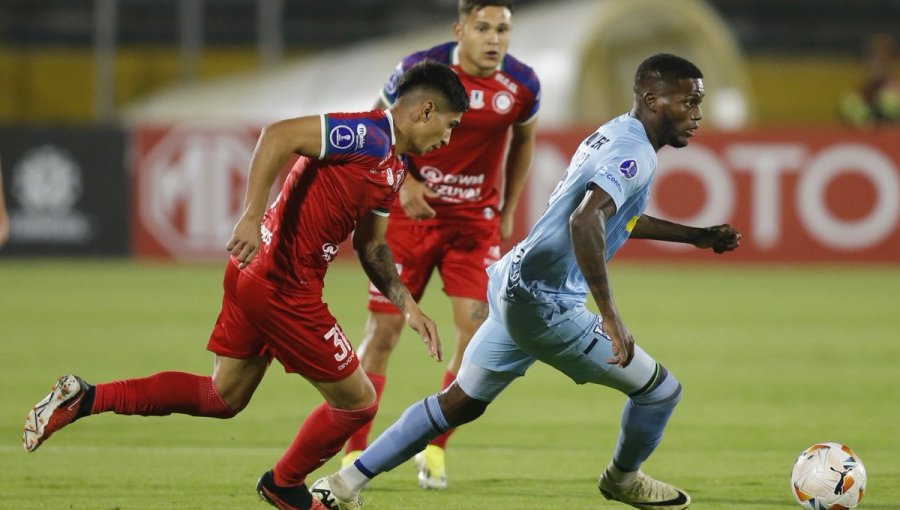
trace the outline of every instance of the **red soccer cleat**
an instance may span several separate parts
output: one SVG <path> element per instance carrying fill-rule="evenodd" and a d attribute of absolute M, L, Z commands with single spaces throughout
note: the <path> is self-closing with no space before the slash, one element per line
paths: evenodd
<path fill-rule="evenodd" d="M 59 378 L 48 395 L 34 406 L 27 416 L 23 432 L 23 445 L 26 451 L 33 452 L 56 431 L 68 425 L 77 419 L 80 405 L 84 397 L 91 387 L 79 377 L 74 375 L 66 375 Z"/>
<path fill-rule="evenodd" d="M 312 497 L 305 484 L 293 487 L 281 487 L 275 484 L 272 471 L 271 470 L 264 473 L 257 482 L 256 489 L 260 499 L 281 510 L 329 510 L 322 503 Z"/>

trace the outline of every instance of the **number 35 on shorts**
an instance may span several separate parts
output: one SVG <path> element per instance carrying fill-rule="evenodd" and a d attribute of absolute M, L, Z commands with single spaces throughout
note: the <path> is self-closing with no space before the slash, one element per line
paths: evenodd
<path fill-rule="evenodd" d="M 348 340 L 339 325 L 335 324 L 325 335 L 324 337 L 326 341 L 332 341 L 336 349 L 334 356 L 335 361 L 340 362 L 346 359 L 348 355 L 352 352 L 352 348 Z"/>

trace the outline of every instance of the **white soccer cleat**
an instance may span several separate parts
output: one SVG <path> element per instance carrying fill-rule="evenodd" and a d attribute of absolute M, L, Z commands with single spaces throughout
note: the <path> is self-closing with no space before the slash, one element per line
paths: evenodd
<path fill-rule="evenodd" d="M 447 488 L 447 481 L 445 463 L 445 452 L 443 448 L 435 445 L 427 445 L 426 448 L 415 456 L 415 461 L 418 472 L 418 483 L 421 488 L 426 489 L 442 490 Z"/>
<path fill-rule="evenodd" d="M 642 510 L 681 510 L 687 508 L 690 503 L 690 496 L 683 491 L 669 484 L 654 479 L 638 471 L 637 477 L 630 484 L 620 485 L 612 482 L 606 474 L 601 475 L 598 484 L 599 490 L 606 499 L 620 502 Z"/>
<path fill-rule="evenodd" d="M 309 490 L 313 498 L 318 501 L 329 510 L 361 510 L 362 506 L 362 500 L 360 496 L 356 494 L 346 500 L 341 498 L 333 491 L 332 484 L 341 483 L 336 480 L 336 475 L 330 475 L 330 476 L 322 478 L 313 483 Z"/>
<path fill-rule="evenodd" d="M 56 431 L 68 425 L 77 419 L 79 407 L 90 386 L 77 376 L 73 375 L 66 375 L 59 378 L 48 395 L 34 406 L 28 414 L 23 429 L 23 445 L 26 451 L 33 452 Z"/>

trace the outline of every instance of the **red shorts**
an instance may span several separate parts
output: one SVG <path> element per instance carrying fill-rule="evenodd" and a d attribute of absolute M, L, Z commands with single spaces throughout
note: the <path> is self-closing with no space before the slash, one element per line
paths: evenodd
<path fill-rule="evenodd" d="M 308 292 L 300 291 L 288 293 L 276 290 L 265 282 L 239 270 L 232 258 L 227 264 L 224 280 L 224 292 L 222 308 L 208 342 L 207 349 L 219 355 L 241 359 L 258 356 L 278 359 L 287 372 L 297 373 L 313 381 L 330 382 L 344 379 L 355 371 L 359 364 L 357 357 L 345 335 L 321 298 L 321 285 L 312 285 Z"/>
<path fill-rule="evenodd" d="M 402 280 L 416 301 L 420 300 L 434 269 L 438 269 L 444 284 L 443 291 L 447 296 L 468 298 L 485 302 L 488 277 L 485 269 L 500 258 L 499 222 L 496 217 L 490 220 L 463 222 L 418 222 L 405 218 L 390 218 L 386 238 Z M 398 309 L 370 283 L 368 307 L 370 311 L 384 313 L 399 313 Z"/>

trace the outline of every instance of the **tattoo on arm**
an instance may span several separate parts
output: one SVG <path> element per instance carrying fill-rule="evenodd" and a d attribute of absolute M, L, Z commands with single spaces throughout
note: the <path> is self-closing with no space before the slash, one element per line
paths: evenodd
<path fill-rule="evenodd" d="M 408 291 L 401 281 L 397 272 L 395 264 L 387 244 L 383 242 L 369 243 L 359 256 L 363 268 L 373 285 L 399 309 L 403 311 L 406 299 L 410 296 Z"/>

